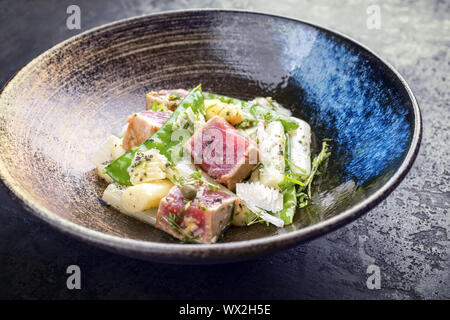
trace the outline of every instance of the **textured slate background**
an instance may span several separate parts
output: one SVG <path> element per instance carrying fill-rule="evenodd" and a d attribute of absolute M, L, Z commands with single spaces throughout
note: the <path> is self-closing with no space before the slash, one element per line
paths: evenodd
<path fill-rule="evenodd" d="M 92 27 L 123 18 L 141 14 L 175 9 L 209 7 L 246 9 L 291 16 L 320 24 L 348 34 L 374 50 L 397 68 L 409 83 L 421 106 L 424 126 L 422 146 L 413 168 L 397 189 L 376 208 L 355 222 L 312 242 L 259 260 L 227 265 L 205 266 L 177 266 L 138 261 L 105 252 L 72 239 L 55 231 L 23 210 L 4 192 L 0 190 L 0 298 L 54 299 L 109 298 L 134 298 L 138 299 L 171 298 L 252 298 L 257 299 L 280 298 L 347 298 L 450 299 L 449 262 L 450 147 L 450 96 L 448 88 L 450 69 L 450 1 L 347 1 L 299 1 L 277 0 L 271 4 L 260 1 L 88 1 L 1 1 L 0 5 L 0 85 L 4 85 L 9 78 L 31 59 L 60 41 Z M 80 265 L 82 272 L 82 290 L 66 290 L 66 267 L 71 264 Z M 66 29 L 66 9 L 72 3 L 81 7 L 82 30 Z M 381 268 L 381 290 L 370 290 L 366 288 L 367 266 L 375 264 Z M 381 8 L 381 29 L 369 30 L 366 25 L 368 6 L 376 2 Z"/>

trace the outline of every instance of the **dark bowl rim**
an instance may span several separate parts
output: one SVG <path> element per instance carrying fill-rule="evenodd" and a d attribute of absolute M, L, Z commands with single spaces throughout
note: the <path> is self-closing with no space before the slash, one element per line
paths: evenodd
<path fill-rule="evenodd" d="M 405 80 L 394 67 L 366 46 L 346 35 L 334 30 L 304 20 L 278 15 L 255 11 L 232 9 L 205 9 L 174 10 L 142 15 L 119 20 L 92 28 L 65 40 L 46 50 L 23 67 L 7 82 L 0 92 L 0 108 L 5 95 L 36 65 L 61 48 L 96 32 L 132 22 L 160 16 L 168 17 L 184 13 L 211 12 L 230 14 L 234 13 L 259 15 L 301 23 L 336 35 L 358 46 L 376 58 L 390 69 L 401 82 L 406 90 L 412 103 L 414 118 L 414 131 L 408 151 L 401 164 L 394 174 L 381 188 L 359 203 L 333 217 L 315 224 L 292 232 L 255 239 L 204 245 L 154 242 L 120 237 L 93 230 L 62 218 L 48 210 L 29 200 L 9 175 L 5 164 L 0 161 L 0 184 L 16 202 L 32 214 L 64 233 L 111 251 L 132 256 L 164 261 L 176 258 L 191 260 L 199 259 L 198 263 L 210 257 L 214 259 L 225 260 L 247 249 L 260 253 L 282 247 L 292 246 L 293 244 L 307 241 L 336 229 L 354 220 L 374 207 L 387 197 L 403 179 L 411 167 L 418 153 L 422 134 L 422 123 L 420 109 L 414 94 Z"/>

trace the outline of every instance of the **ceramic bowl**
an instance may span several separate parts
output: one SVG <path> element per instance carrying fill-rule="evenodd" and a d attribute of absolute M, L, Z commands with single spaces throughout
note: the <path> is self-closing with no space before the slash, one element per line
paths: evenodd
<path fill-rule="evenodd" d="M 26 209 L 59 230 L 94 245 L 125 255 L 156 261 L 176 263 L 218 263 L 246 259 L 291 246 L 326 233 L 355 219 L 375 206 L 395 188 L 410 168 L 419 147 L 421 132 L 420 112 L 416 100 L 403 78 L 389 65 L 368 49 L 344 35 L 301 21 L 254 12 L 214 10 L 195 10 L 156 14 L 124 20 L 96 28 L 69 39 L 45 52 L 25 66 L 4 88 L 0 97 L 0 175 L 4 185 Z M 144 94 L 151 90 L 173 88 L 191 88 L 200 83 L 205 90 L 241 98 L 269 96 L 292 109 L 296 115 L 308 121 L 313 127 L 315 146 L 324 138 L 332 139 L 332 155 L 328 162 L 328 169 L 316 185 L 311 206 L 299 211 L 293 224 L 282 229 L 260 225 L 243 228 L 230 228 L 221 242 L 213 245 L 181 244 L 164 233 L 101 204 L 98 199 L 105 185 L 97 180 L 91 160 L 100 143 L 110 134 L 119 132 L 128 114 L 145 109 Z"/>

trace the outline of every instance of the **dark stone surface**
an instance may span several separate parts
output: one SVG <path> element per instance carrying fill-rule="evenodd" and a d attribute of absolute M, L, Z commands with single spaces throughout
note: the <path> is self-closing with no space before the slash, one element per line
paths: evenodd
<path fill-rule="evenodd" d="M 95 26 L 130 16 L 174 9 L 211 7 L 247 9 L 291 16 L 320 24 L 348 34 L 374 50 L 396 67 L 409 83 L 421 106 L 424 126 L 422 146 L 414 166 L 399 187 L 380 205 L 358 220 L 319 239 L 256 261 L 214 266 L 175 266 L 139 261 L 108 253 L 62 235 L 26 212 L 4 192 L 0 190 L 0 298 L 46 298 L 50 299 L 115 298 L 157 299 L 166 298 L 249 298 L 258 299 L 281 298 L 395 298 L 400 299 L 423 298 L 450 299 L 449 266 L 450 156 L 450 95 L 448 89 L 450 65 L 450 3 L 446 1 L 377 1 L 381 15 L 381 29 L 375 30 L 366 28 L 367 10 L 372 1 L 353 1 L 348 3 L 329 1 L 277 1 L 272 5 L 258 1 L 117 1 L 55 1 L 1 1 L 0 6 L 0 44 L 0 85 L 4 85 L 9 78 L 31 59 L 60 41 Z M 72 264 L 79 265 L 82 271 L 82 289 L 71 291 L 66 288 L 66 267 Z M 79 4 L 83 23 L 81 30 L 68 30 L 66 26 L 66 7 L 71 4 Z M 366 268 L 373 263 L 381 268 L 381 290 L 368 290 Z"/>

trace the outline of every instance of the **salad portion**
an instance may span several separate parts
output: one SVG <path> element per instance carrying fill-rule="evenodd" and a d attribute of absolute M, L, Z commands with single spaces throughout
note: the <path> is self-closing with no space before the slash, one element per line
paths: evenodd
<path fill-rule="evenodd" d="M 111 135 L 95 155 L 94 160 L 99 177 L 109 183 L 101 198 L 102 203 L 109 205 L 123 213 L 150 224 L 184 242 L 193 243 L 213 243 L 219 240 L 227 228 L 231 225 L 242 227 L 258 223 L 270 224 L 280 227 L 291 224 L 297 209 L 307 206 L 311 198 L 311 185 L 320 165 L 329 157 L 328 143 L 323 141 L 321 150 L 311 162 L 311 128 L 307 122 L 292 116 L 291 112 L 270 98 L 260 97 L 247 101 L 202 91 L 200 85 L 189 91 L 180 89 L 151 92 L 146 95 L 146 110 L 129 115 L 122 133 L 117 136 Z"/>

